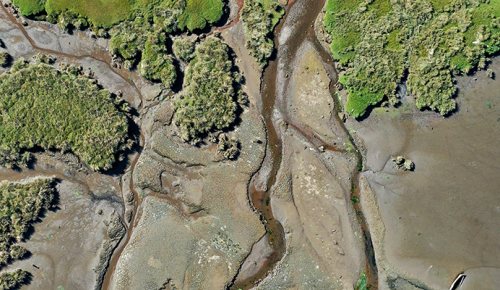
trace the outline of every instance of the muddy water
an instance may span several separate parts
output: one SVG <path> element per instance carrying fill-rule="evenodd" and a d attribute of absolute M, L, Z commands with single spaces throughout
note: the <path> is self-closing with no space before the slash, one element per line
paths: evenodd
<path fill-rule="evenodd" d="M 500 177 L 500 101 L 498 94 L 500 90 L 500 82 L 487 78 L 486 72 L 479 72 L 474 77 L 461 77 L 458 82 L 460 92 L 457 98 L 460 110 L 446 120 L 433 112 L 419 112 L 415 110 L 413 101 L 408 97 L 400 109 L 375 110 L 367 120 L 352 125 L 367 148 L 367 167 L 370 171 L 364 173 L 376 195 L 386 232 L 384 240 L 385 258 L 401 275 L 418 280 L 435 289 L 447 289 L 457 274 L 471 268 L 500 268 Z M 416 163 L 415 172 L 397 172 L 389 158 L 400 154 L 408 157 Z M 497 58 L 490 67 L 499 72 L 500 62 Z M 491 275 L 499 270 L 482 273 L 478 270 L 471 275 Z"/>

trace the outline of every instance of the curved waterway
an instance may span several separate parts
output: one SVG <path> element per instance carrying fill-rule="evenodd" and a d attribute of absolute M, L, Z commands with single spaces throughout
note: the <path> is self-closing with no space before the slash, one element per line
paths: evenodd
<path fill-rule="evenodd" d="M 263 75 L 261 89 L 262 114 L 267 130 L 268 141 L 266 155 L 263 164 L 271 164 L 271 170 L 264 165 L 256 175 L 262 174 L 267 177 L 266 186 L 262 189 L 258 189 L 257 182 L 255 175 L 249 186 L 249 195 L 253 206 L 260 214 L 267 231 L 267 236 L 272 252 L 266 259 L 259 271 L 251 277 L 241 281 L 237 281 L 229 288 L 234 289 L 250 289 L 268 276 L 286 252 L 286 242 L 283 228 L 279 221 L 274 218 L 270 202 L 272 192 L 282 160 L 282 139 L 277 126 L 279 119 L 295 129 L 311 143 L 320 146 L 330 151 L 339 151 L 335 144 L 329 144 L 320 139 L 310 128 L 306 128 L 301 124 L 295 124 L 290 121 L 285 106 L 286 93 L 290 79 L 283 75 L 288 71 L 293 71 L 293 62 L 298 51 L 303 43 L 310 42 L 321 57 L 325 68 L 331 80 L 330 89 L 333 95 L 337 76 L 333 60 L 329 52 L 321 45 L 314 32 L 314 23 L 325 4 L 325 0 L 318 1 L 312 0 L 297 0 L 290 4 L 284 17 L 276 28 L 274 42 L 277 49 L 276 58 L 270 62 Z M 359 203 L 354 205 L 354 209 L 357 214 L 357 218 L 363 232 L 365 247 L 366 260 L 364 272 L 365 272 L 371 289 L 377 289 L 378 281 L 373 248 L 369 231 L 367 227 L 363 213 Z M 352 191 L 354 195 L 359 195 L 358 186 L 359 173 L 356 169 L 352 174 Z M 362 157 L 358 150 L 356 156 L 358 167 L 362 167 Z M 353 139 L 341 121 L 337 120 L 352 142 Z M 338 104 L 334 108 L 339 108 Z M 333 112 L 336 117 L 337 112 Z"/>

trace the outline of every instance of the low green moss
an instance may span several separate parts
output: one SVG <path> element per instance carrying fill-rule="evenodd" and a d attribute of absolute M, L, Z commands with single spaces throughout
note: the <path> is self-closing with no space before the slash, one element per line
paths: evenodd
<path fill-rule="evenodd" d="M 115 160 L 115 155 L 126 141 L 128 129 L 127 120 L 125 114 L 119 111 L 111 99 L 108 91 L 100 88 L 90 79 L 79 74 L 79 71 L 71 67 L 65 70 L 60 71 L 45 63 L 30 64 L 21 60 L 16 62 L 10 71 L 0 76 L 0 143 L 0 148 L 4 152 L 18 152 L 22 150 L 28 150 L 38 147 L 45 149 L 54 149 L 73 152 L 85 163 L 94 170 L 110 169 Z"/>
<path fill-rule="evenodd" d="M 123 0 L 50 0 L 46 0 L 45 9 L 48 14 L 58 14 L 66 10 L 68 10 L 78 15 L 85 17 L 94 25 L 100 27 L 110 27 L 113 25 L 130 17 L 133 10 L 133 1 Z"/>
<path fill-rule="evenodd" d="M 208 24 L 212 24 L 217 22 L 222 16 L 223 12 L 224 4 L 222 0 L 186 0 L 186 4 L 185 8 L 183 12 L 180 16 L 178 20 L 178 26 L 181 30 L 188 29 L 192 31 L 205 28 Z"/>
<path fill-rule="evenodd" d="M 451 63 L 450 61 L 451 66 L 454 70 L 455 71 L 459 73 L 468 73 L 473 67 L 473 65 L 471 64 L 466 56 L 462 54 L 457 54 L 451 58 Z"/>
<path fill-rule="evenodd" d="M 362 272 L 355 286 L 355 290 L 368 290 L 369 288 L 366 274 Z"/>
<path fill-rule="evenodd" d="M 19 12 L 24 16 L 30 16 L 39 14 L 45 11 L 45 0 L 13 0 L 13 4 L 19 8 Z"/>
<path fill-rule="evenodd" d="M 346 104 L 346 111 L 352 116 L 356 118 L 363 116 L 368 108 L 379 103 L 383 100 L 384 95 L 380 93 L 374 93 L 367 90 L 363 91 L 356 91 L 351 93 Z"/>

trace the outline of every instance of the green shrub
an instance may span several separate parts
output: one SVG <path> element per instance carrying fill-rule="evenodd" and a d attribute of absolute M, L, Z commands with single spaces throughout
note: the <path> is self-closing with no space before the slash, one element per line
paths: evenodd
<path fill-rule="evenodd" d="M 0 51 L 0 67 L 6 67 L 9 63 L 10 59 L 10 55 L 5 51 Z"/>
<path fill-rule="evenodd" d="M 243 23 L 243 27 L 245 39 L 245 46 L 249 49 L 251 54 L 263 68 L 266 65 L 269 58 L 272 54 L 274 49 L 274 45 L 272 37 L 272 33 L 275 27 L 284 13 L 284 9 L 280 6 L 276 0 L 262 0 L 258 1 L 245 1 L 244 4 L 241 15 L 241 19 Z"/>
<path fill-rule="evenodd" d="M 398 102 L 395 92 L 398 84 L 402 82 L 403 76 L 408 72 L 408 89 L 416 98 L 417 108 L 430 108 L 444 115 L 453 111 L 457 105 L 453 99 L 456 92 L 453 74 L 468 73 L 476 68 L 484 68 L 486 64 L 486 57 L 498 53 L 500 45 L 499 21 L 500 13 L 500 2 L 483 0 L 473 1 L 450 0 L 444 1 L 417 0 L 413 1 L 396 0 L 392 1 L 382 0 L 367 1 L 355 0 L 328 0 L 324 21 L 325 29 L 332 37 L 331 51 L 334 58 L 338 60 L 344 71 L 341 80 L 348 92 L 347 112 L 356 117 L 363 116 L 368 108 L 379 103 L 385 98 L 393 104 Z"/>
<path fill-rule="evenodd" d="M 236 74 L 232 72 L 233 65 L 230 59 L 227 45 L 217 38 L 213 37 L 209 37 L 196 46 L 195 55 L 186 69 L 182 97 L 175 102 L 176 113 L 175 114 L 175 122 L 179 129 L 180 135 L 184 140 L 193 143 L 198 143 L 207 134 L 212 131 L 225 129 L 232 125 L 236 118 L 237 103 L 235 99 L 237 94 L 235 89 L 236 81 Z"/>
<path fill-rule="evenodd" d="M 4 253 L 0 261 L 0 269 L 8 263 L 14 260 L 22 258 L 27 254 L 27 250 L 16 243 L 24 239 L 26 234 L 33 223 L 38 219 L 42 212 L 51 208 L 54 201 L 56 193 L 55 188 L 55 180 L 51 178 L 39 178 L 30 180 L 18 182 L 10 182 L 4 181 L 0 183 L 0 253 Z"/>
<path fill-rule="evenodd" d="M 173 43 L 173 47 L 172 45 L 174 55 L 182 61 L 187 62 L 188 62 L 194 57 L 194 53 L 196 42 L 198 41 L 198 37 L 195 35 L 191 35 L 193 36 L 179 37 L 174 38 Z"/>
<path fill-rule="evenodd" d="M 0 275 L 0 290 L 9 290 L 18 289 L 19 287 L 30 279 L 30 274 L 23 270 L 19 269 L 12 272 L 5 272 L 1 274 Z"/>
<path fill-rule="evenodd" d="M 115 160 L 115 153 L 120 150 L 126 141 L 128 129 L 127 120 L 125 114 L 119 111 L 111 99 L 109 91 L 99 88 L 94 81 L 79 74 L 77 69 L 70 67 L 62 71 L 57 70 L 45 63 L 28 64 L 23 61 L 17 61 L 9 72 L 0 76 L 0 113 L 2 117 L 0 121 L 0 152 L 18 152 L 39 147 L 47 150 L 54 149 L 73 152 L 85 163 L 94 170 L 109 169 Z"/>
<path fill-rule="evenodd" d="M 140 66 L 140 72 L 142 76 L 151 81 L 161 81 L 169 89 L 174 83 L 176 79 L 176 69 L 171 58 L 166 51 L 166 35 L 163 33 L 155 35 L 150 35 L 146 41 Z"/>
<path fill-rule="evenodd" d="M 167 34 L 176 30 L 176 17 L 182 12 L 178 9 L 152 9 L 150 15 L 144 15 L 138 14 L 134 20 L 122 22 L 111 30 L 110 49 L 113 55 L 120 57 L 124 62 L 124 66 L 129 69 L 135 67 L 140 60 L 139 72 L 142 76 L 151 81 L 161 81 L 168 89 L 172 86 L 176 79 L 176 70 L 172 59 L 167 50 Z"/>

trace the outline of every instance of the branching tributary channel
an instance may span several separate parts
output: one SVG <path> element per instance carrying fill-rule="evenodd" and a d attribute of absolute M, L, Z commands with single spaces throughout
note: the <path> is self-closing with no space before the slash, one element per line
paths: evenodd
<path fill-rule="evenodd" d="M 81 53 L 67 53 L 62 51 L 44 48 L 39 46 L 32 38 L 21 23 L 14 17 L 7 7 L 0 5 L 0 9 L 4 12 L 10 22 L 15 25 L 32 47 L 34 51 L 60 57 L 72 61 L 78 61 L 87 58 L 103 63 L 112 71 L 118 75 L 133 88 L 139 98 L 138 112 L 141 112 L 143 105 L 143 97 L 140 90 L 135 84 L 132 79 L 132 75 L 129 70 L 114 68 L 111 63 L 111 57 L 107 51 L 100 47 L 95 47 L 90 51 L 81 51 Z M 135 186 L 132 178 L 136 163 L 140 156 L 141 149 L 144 143 L 144 136 L 139 132 L 135 132 L 140 134 L 140 141 L 136 148 L 136 153 L 132 154 L 131 164 L 129 168 L 130 172 L 129 190 L 134 194 L 133 214 L 129 226 L 125 225 L 127 229 L 127 233 L 123 240 L 113 254 L 104 277 L 102 288 L 108 290 L 111 280 L 116 264 L 123 249 L 129 240 L 134 227 L 137 221 L 137 211 L 139 204 L 138 194 L 135 190 Z M 88 189 L 87 183 L 67 176 L 62 172 L 45 172 L 41 170 L 35 170 L 35 172 L 24 172 L 20 174 L 8 176 L 12 179 L 34 175 L 39 175 L 56 176 L 62 179 L 66 179 L 81 184 Z"/>
<path fill-rule="evenodd" d="M 283 226 L 274 218 L 270 203 L 271 193 L 275 184 L 282 160 L 283 146 L 280 132 L 277 128 L 276 111 L 278 111 L 285 122 L 288 123 L 286 110 L 283 105 L 289 81 L 288 75 L 293 69 L 293 61 L 300 46 L 307 41 L 313 44 L 323 61 L 331 79 L 331 93 L 335 91 L 336 73 L 330 53 L 319 43 L 314 31 L 314 24 L 326 1 L 308 0 L 297 0 L 291 3 L 284 18 L 282 19 L 275 32 L 275 44 L 278 52 L 276 58 L 270 62 L 263 75 L 261 88 L 262 104 L 262 113 L 267 130 L 268 143 L 264 165 L 272 164 L 270 172 L 266 173 L 269 168 L 262 167 L 257 174 L 267 175 L 267 185 L 264 190 L 257 190 L 255 176 L 249 186 L 250 198 L 253 206 L 260 214 L 266 228 L 269 243 L 273 251 L 256 274 L 243 281 L 236 281 L 230 288 L 235 289 L 246 289 L 250 288 L 270 274 L 272 270 L 283 257 L 286 250 L 286 244 Z M 365 272 L 371 289 L 377 289 L 378 279 L 373 247 L 370 234 L 361 208 L 359 203 L 354 203 L 354 210 L 363 233 L 366 257 Z M 290 124 L 313 144 L 321 144 L 327 150 L 337 151 L 335 144 L 327 144 L 306 130 L 302 130 L 300 124 Z M 352 177 L 352 195 L 359 195 L 359 173 L 356 169 Z M 362 155 L 356 147 L 356 160 L 362 168 Z M 347 129 L 342 125 L 344 130 L 351 142 L 355 144 Z M 278 74 L 288 74 L 284 78 Z M 281 36 L 282 32 L 288 34 Z M 339 124 L 344 124 L 339 119 Z M 339 108 L 338 104 L 334 107 Z"/>
<path fill-rule="evenodd" d="M 330 54 L 320 45 L 315 35 L 313 27 L 316 19 L 324 5 L 324 1 L 310 0 L 295 0 L 288 8 L 286 14 L 276 29 L 276 35 L 275 42 L 278 52 L 276 59 L 270 62 L 269 66 L 265 69 L 262 79 L 261 93 L 262 99 L 262 113 L 266 125 L 268 138 L 266 159 L 262 164 L 270 164 L 271 168 L 269 173 L 261 172 L 255 175 L 262 174 L 267 176 L 267 185 L 264 190 L 257 189 L 255 176 L 249 184 L 249 193 L 252 204 L 259 213 L 266 227 L 269 243 L 273 251 L 256 274 L 249 278 L 230 285 L 234 289 L 248 289 L 267 276 L 281 259 L 285 253 L 286 247 L 284 232 L 282 225 L 274 218 L 270 203 L 270 193 L 275 183 L 282 159 L 282 140 L 275 124 L 275 111 L 280 109 L 289 79 L 285 78 L 283 83 L 279 83 L 278 72 L 284 68 L 292 68 L 292 61 L 300 46 L 306 41 L 313 43 L 316 49 L 332 72 L 330 72 L 330 77 L 335 77 L 336 75 Z M 142 96 L 139 89 L 135 85 L 126 71 L 113 68 L 108 53 L 104 51 L 97 51 L 90 54 L 75 55 L 40 47 L 33 41 L 24 28 L 4 6 L 0 7 L 8 16 L 10 21 L 17 26 L 35 50 L 45 53 L 71 59 L 79 60 L 85 58 L 91 58 L 107 64 L 111 70 L 118 74 L 134 88 L 141 100 L 142 108 Z M 369 232 L 361 209 L 358 202 L 354 207 L 365 238 L 366 264 L 365 271 L 372 289 L 376 289 L 378 283 L 373 248 Z M 125 239 L 116 251 L 108 268 L 104 282 L 103 289 L 108 288 L 117 261 L 123 248 L 127 243 L 136 220 L 137 202 L 137 195 L 134 190 L 133 181 L 129 185 L 135 196 L 134 215 Z M 313 144 L 317 143 L 317 138 L 295 124 L 294 126 Z M 359 195 L 358 186 L 359 174 L 356 170 L 353 174 L 353 195 Z M 281 45 L 278 40 L 285 27 L 291 34 L 290 38 Z M 140 153 L 136 153 L 130 169 L 132 172 Z M 322 144 L 328 150 L 335 150 L 335 146 L 330 144 Z M 361 164 L 362 156 L 358 151 L 357 158 Z M 286 112 L 280 112 L 284 113 L 282 117 L 286 120 Z M 263 168 L 259 171 L 265 171 L 270 168 Z M 348 130 L 344 127 L 345 131 L 348 135 Z M 332 84 L 336 81 L 332 78 Z"/>

